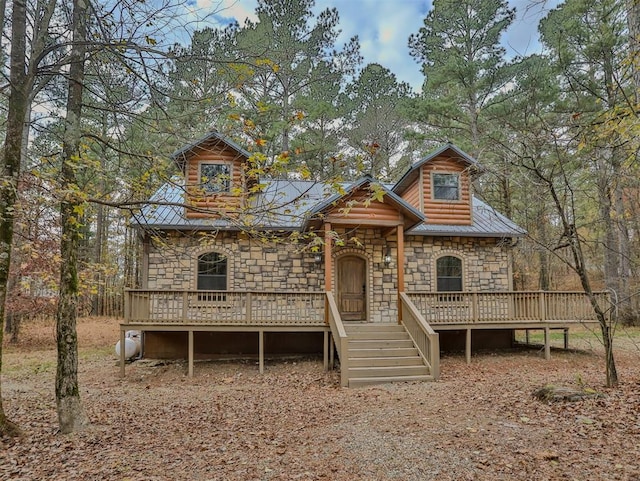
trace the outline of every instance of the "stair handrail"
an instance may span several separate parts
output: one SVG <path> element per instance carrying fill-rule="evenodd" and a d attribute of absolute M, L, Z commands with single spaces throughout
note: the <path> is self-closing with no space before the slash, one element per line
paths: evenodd
<path fill-rule="evenodd" d="M 326 311 L 327 315 L 327 319 L 340 361 L 341 383 L 341 387 L 348 387 L 348 336 L 342 320 L 334 297 L 332 291 L 327 291 L 326 296 L 327 306 Z"/>
<path fill-rule="evenodd" d="M 435 381 L 439 378 L 440 371 L 439 360 L 440 349 L 439 348 L 439 335 L 433 330 L 424 317 L 410 299 L 403 291 L 399 296 L 401 303 L 401 317 L 400 321 L 405 327 L 412 339 L 421 356 L 430 369 L 432 375 Z"/>

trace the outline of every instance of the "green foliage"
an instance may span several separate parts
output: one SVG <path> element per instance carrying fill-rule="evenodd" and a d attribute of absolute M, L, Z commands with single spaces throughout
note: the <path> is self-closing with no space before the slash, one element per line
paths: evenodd
<path fill-rule="evenodd" d="M 481 148 L 483 126 L 488 117 L 486 113 L 492 106 L 496 95 L 506 87 L 512 75 L 512 71 L 505 59 L 505 50 L 500 44 L 501 36 L 514 19 L 515 11 L 508 8 L 506 0 L 435 0 L 433 6 L 424 21 L 424 25 L 417 34 L 412 34 L 409 40 L 410 53 L 422 66 L 422 70 L 426 78 L 423 87 L 423 95 L 413 113 L 418 120 L 439 129 L 438 136 L 448 135 L 444 140 L 453 140 L 476 156 Z"/>

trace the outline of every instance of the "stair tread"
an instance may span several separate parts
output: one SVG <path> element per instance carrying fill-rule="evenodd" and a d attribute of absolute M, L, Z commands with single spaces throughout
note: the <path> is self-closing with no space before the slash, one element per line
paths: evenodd
<path fill-rule="evenodd" d="M 394 382 L 402 382 L 425 381 L 434 381 L 434 377 L 431 375 L 414 375 L 410 376 L 386 376 L 376 377 L 354 378 L 349 378 L 349 386 L 352 387 L 358 385 L 363 385 L 380 384 Z"/>
<path fill-rule="evenodd" d="M 422 364 L 423 365 L 413 366 L 369 366 L 353 367 L 349 366 L 349 371 L 373 371 L 380 370 L 403 371 L 419 369 L 423 368 L 427 370 L 429 369 L 426 365 Z"/>
<path fill-rule="evenodd" d="M 380 360 L 384 359 L 397 360 L 406 360 L 411 359 L 422 360 L 421 356 L 417 355 L 413 356 L 388 356 L 366 357 L 349 357 L 349 360 Z"/>

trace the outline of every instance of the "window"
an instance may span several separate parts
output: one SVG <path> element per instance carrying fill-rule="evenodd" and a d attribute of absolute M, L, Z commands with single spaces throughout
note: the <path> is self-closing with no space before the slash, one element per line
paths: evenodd
<path fill-rule="evenodd" d="M 437 289 L 439 292 L 458 291 L 462 291 L 462 261 L 460 258 L 452 256 L 444 256 L 436 260 L 437 284 Z"/>
<path fill-rule="evenodd" d="M 433 198 L 437 200 L 460 200 L 459 178 L 459 174 L 450 174 L 434 173 L 432 178 L 433 180 Z"/>
<path fill-rule="evenodd" d="M 217 193 L 224 193 L 230 191 L 230 187 L 231 169 L 229 164 L 219 163 L 199 163 L 199 170 L 200 185 L 205 192 L 210 194 Z"/>
<path fill-rule="evenodd" d="M 209 252 L 198 257 L 198 267 L 197 290 L 227 290 L 227 258 L 222 254 L 215 252 Z"/>

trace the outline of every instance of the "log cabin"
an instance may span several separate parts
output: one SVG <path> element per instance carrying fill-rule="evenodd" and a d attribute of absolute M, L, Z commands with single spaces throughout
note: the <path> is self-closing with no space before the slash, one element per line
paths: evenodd
<path fill-rule="evenodd" d="M 250 152 L 215 131 L 173 153 L 172 158 L 182 174 L 178 181 L 165 184 L 133 218 L 143 244 L 139 288 L 126 290 L 125 320 L 121 325 L 121 346 L 127 330 L 143 331 L 142 356 L 153 358 L 187 358 L 189 375 L 193 375 L 194 360 L 255 355 L 262 373 L 265 357 L 323 352 L 325 369 L 339 363 L 342 386 L 399 381 L 437 380 L 441 349 L 464 350 L 469 363 L 473 349 L 513 347 L 515 330 L 544 329 L 546 357 L 550 356 L 549 329 L 563 329 L 566 338 L 569 326 L 594 317 L 582 292 L 513 292 L 511 255 L 514 242 L 526 232 L 473 194 L 473 180 L 482 170 L 477 161 L 449 142 L 411 166 L 395 184 L 382 184 L 368 175 L 349 183 L 332 184 L 296 179 L 294 175 L 258 178 Z M 121 374 L 125 374 L 124 348 L 121 353 Z"/>

